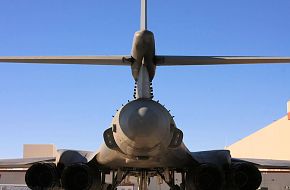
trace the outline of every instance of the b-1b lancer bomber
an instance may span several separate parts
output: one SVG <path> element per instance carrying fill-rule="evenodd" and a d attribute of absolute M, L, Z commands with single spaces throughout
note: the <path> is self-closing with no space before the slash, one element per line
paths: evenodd
<path fill-rule="evenodd" d="M 25 180 L 28 187 L 32 189 L 42 189 L 59 188 L 67 190 L 115 190 L 127 176 L 134 176 L 139 178 L 138 182 L 139 190 L 147 190 L 151 177 L 159 176 L 167 183 L 171 190 L 256 190 L 261 184 L 261 174 L 258 168 L 267 166 L 276 167 L 286 167 L 272 161 L 269 165 L 266 160 L 252 162 L 251 159 L 243 160 L 232 158 L 228 150 L 218 150 L 198 152 L 190 152 L 183 142 L 183 132 L 178 127 L 169 111 L 157 101 L 153 100 L 152 85 L 156 68 L 160 66 L 203 65 L 234 64 L 281 63 L 290 63 L 290 57 L 262 57 L 214 56 L 164 56 L 155 54 L 155 45 L 154 34 L 147 29 L 147 0 L 141 0 L 141 29 L 134 34 L 131 55 L 115 56 L 25 56 L 0 57 L 0 62 L 67 64 L 110 65 L 126 65 L 131 67 L 132 75 L 135 82 L 134 99 L 121 107 L 114 116 L 108 129 L 103 132 L 104 143 L 97 152 L 66 150 L 59 151 L 59 159 L 54 163 L 49 162 L 49 158 L 12 160 L 8 163 L 0 160 L 0 167 L 10 166 L 15 167 L 25 167 L 30 166 L 26 173 Z M 176 184 L 174 178 L 177 173 L 182 176 L 182 183 Z M 107 185 L 105 179 L 108 174 L 113 174 L 113 181 Z"/>

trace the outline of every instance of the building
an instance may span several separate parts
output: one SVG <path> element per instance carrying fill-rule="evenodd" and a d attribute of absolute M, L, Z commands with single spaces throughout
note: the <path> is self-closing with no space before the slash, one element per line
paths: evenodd
<path fill-rule="evenodd" d="M 290 147 L 289 149 L 290 141 L 290 100 L 287 104 L 287 115 L 286 115 L 270 124 L 264 128 L 227 147 L 231 152 L 232 157 L 239 158 L 255 158 L 259 159 L 282 160 L 290 160 Z M 279 190 L 290 189 L 290 170 L 261 170 L 263 175 L 263 181 L 261 187 L 264 187 L 264 189 L 275 190 Z"/>

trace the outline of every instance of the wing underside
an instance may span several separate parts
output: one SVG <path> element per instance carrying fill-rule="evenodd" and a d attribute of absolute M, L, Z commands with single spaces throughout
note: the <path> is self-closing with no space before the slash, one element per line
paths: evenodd
<path fill-rule="evenodd" d="M 238 158 L 232 158 L 232 162 L 248 162 L 253 164 L 257 166 L 258 168 L 263 169 L 290 169 L 290 161 L 286 160 L 280 160 L 264 159 L 260 159 L 246 158 L 242 158 L 236 159 Z"/>
<path fill-rule="evenodd" d="M 192 152 L 191 155 L 194 159 L 195 160 L 200 163 L 213 163 L 218 164 L 233 163 L 231 164 L 238 163 L 245 163 L 243 162 L 249 163 L 254 165 L 260 169 L 290 169 L 290 161 L 288 160 L 282 160 L 264 159 L 244 158 L 231 158 L 230 153 L 228 150 L 215 150 L 213 151 Z"/>
<path fill-rule="evenodd" d="M 56 158 L 54 157 L 40 157 L 38 158 L 30 158 L 12 159 L 1 159 L 0 162 L 0 168 L 27 168 L 34 164 L 35 163 L 44 162 L 48 163 L 52 163 L 56 161 Z"/>

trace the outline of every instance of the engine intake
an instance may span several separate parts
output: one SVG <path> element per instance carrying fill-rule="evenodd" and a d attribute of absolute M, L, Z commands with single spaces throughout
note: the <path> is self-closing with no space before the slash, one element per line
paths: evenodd
<path fill-rule="evenodd" d="M 196 190 L 219 190 L 223 187 L 224 181 L 224 175 L 223 173 L 216 165 L 212 164 L 201 164 L 195 169 L 193 173 L 189 175 L 190 177 L 191 178 L 187 178 L 188 184 L 190 184 L 190 180 L 194 185 Z"/>
<path fill-rule="evenodd" d="M 232 170 L 233 182 L 236 187 L 238 187 L 239 190 L 255 190 L 260 186 L 262 179 L 261 173 L 260 172 L 257 167 L 256 168 L 253 164 L 247 163 L 236 163 L 232 165 Z"/>
<path fill-rule="evenodd" d="M 63 172 L 61 177 L 62 187 L 67 190 L 87 190 L 91 188 L 93 183 L 93 177 L 91 169 L 86 165 L 84 164 L 75 164 L 65 168 Z"/>
<path fill-rule="evenodd" d="M 59 174 L 55 164 L 45 163 L 35 163 L 37 164 L 33 164 L 27 171 L 25 175 L 25 181 L 27 185 L 30 189 L 42 189 L 51 188 L 59 185 Z"/>

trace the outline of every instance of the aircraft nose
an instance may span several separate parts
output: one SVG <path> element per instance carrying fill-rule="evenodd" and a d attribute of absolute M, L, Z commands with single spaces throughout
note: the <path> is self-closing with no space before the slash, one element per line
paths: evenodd
<path fill-rule="evenodd" d="M 145 104 L 141 102 L 136 102 L 124 107 L 120 114 L 120 125 L 123 132 L 130 140 L 134 142 L 134 147 L 139 148 L 152 148 L 159 144 L 162 140 L 162 135 L 168 134 L 170 123 L 167 115 L 164 111 L 159 104 L 149 103 L 150 104 Z"/>

